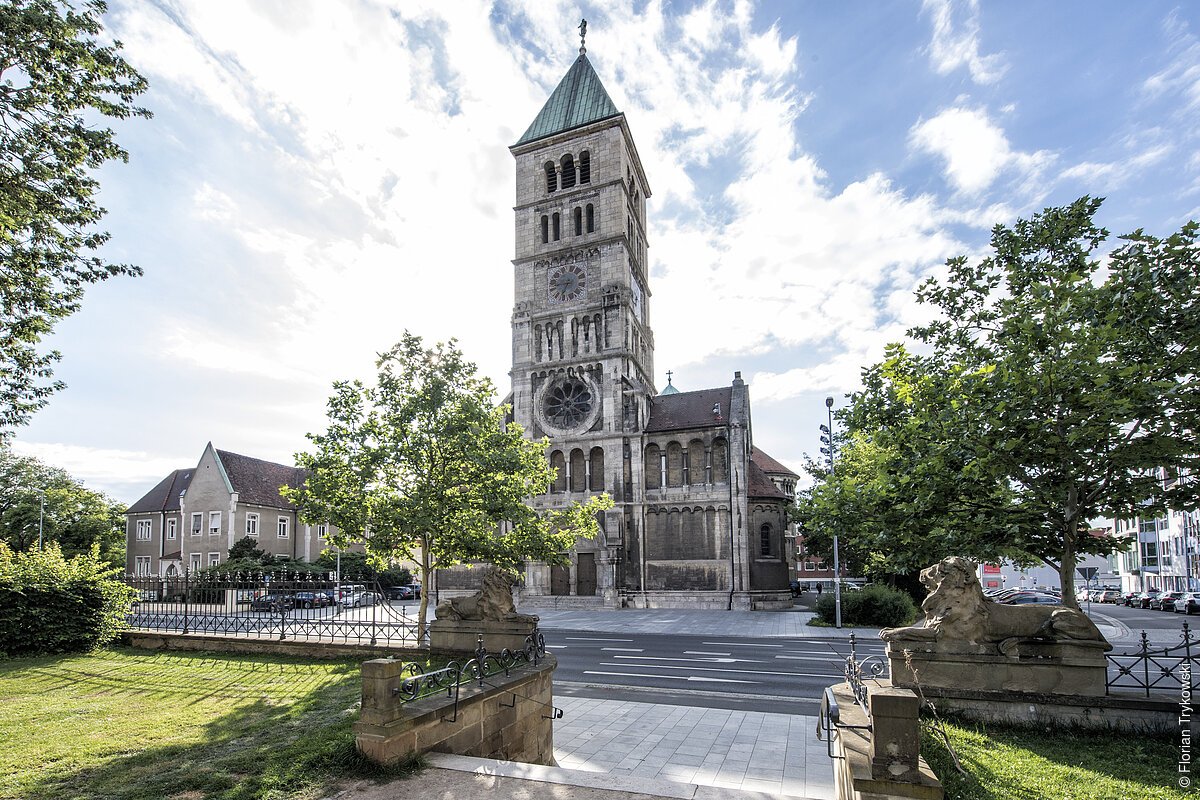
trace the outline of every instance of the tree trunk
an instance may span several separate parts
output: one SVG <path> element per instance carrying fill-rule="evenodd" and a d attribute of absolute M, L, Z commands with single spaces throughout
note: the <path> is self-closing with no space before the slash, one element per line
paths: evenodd
<path fill-rule="evenodd" d="M 427 624 L 426 622 L 429 596 L 428 591 L 432 584 L 430 579 L 432 570 L 427 542 L 422 542 L 420 570 L 421 574 L 421 594 L 418 613 L 417 627 L 418 633 L 418 646 L 422 646 L 425 640 Z"/>
<path fill-rule="evenodd" d="M 1064 532 L 1064 549 L 1059 567 L 1060 583 L 1063 605 L 1079 610 L 1078 602 L 1075 596 L 1074 584 L 1075 566 L 1077 562 L 1073 536 L 1068 532 Z"/>

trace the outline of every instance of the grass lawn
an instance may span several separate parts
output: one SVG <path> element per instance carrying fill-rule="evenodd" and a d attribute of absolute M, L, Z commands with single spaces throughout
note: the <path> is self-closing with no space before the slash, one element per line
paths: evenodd
<path fill-rule="evenodd" d="M 356 719 L 361 683 L 357 661 L 309 661 L 284 657 L 217 654 L 157 653 L 131 649 L 109 649 L 86 655 L 17 659 L 0 662 L 0 798 L 28 800 L 163 800 L 316 798 L 339 779 L 394 776 L 415 770 L 417 764 L 384 771 L 357 756 L 350 727 Z"/>
<path fill-rule="evenodd" d="M 1149 800 L 1178 800 L 1195 796 L 1177 786 L 1178 741 L 1168 737 L 1126 733 L 1104 733 L 987 726 L 961 722 L 945 725 L 951 741 L 968 776 L 957 773 L 942 741 L 923 730 L 921 743 L 922 753 L 944 784 L 947 800 Z"/>

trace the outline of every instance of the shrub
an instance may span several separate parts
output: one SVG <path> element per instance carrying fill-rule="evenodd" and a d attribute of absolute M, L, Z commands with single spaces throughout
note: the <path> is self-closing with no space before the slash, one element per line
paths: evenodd
<path fill-rule="evenodd" d="M 123 628 L 135 594 L 133 590 L 115 577 L 118 571 L 100 560 L 98 548 L 87 554 L 65 559 L 57 543 L 50 542 L 45 550 L 14 553 L 6 544 L 0 542 L 0 657 L 86 651 L 113 640 Z"/>
<path fill-rule="evenodd" d="M 859 591 L 842 591 L 842 624 L 884 627 L 893 627 L 909 624 L 916 617 L 916 607 L 908 593 L 882 585 L 871 585 Z M 823 622 L 833 625 L 836 619 L 834 592 L 823 593 L 816 605 L 816 612 Z"/>

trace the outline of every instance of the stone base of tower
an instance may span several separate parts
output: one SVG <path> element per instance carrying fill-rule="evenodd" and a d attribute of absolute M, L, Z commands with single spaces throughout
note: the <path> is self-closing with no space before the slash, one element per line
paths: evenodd
<path fill-rule="evenodd" d="M 793 602 L 789 591 L 738 592 L 718 591 L 649 591 L 645 592 L 627 592 L 622 595 L 623 606 L 628 608 L 651 609 L 740 610 L 786 610 L 792 608 Z"/>

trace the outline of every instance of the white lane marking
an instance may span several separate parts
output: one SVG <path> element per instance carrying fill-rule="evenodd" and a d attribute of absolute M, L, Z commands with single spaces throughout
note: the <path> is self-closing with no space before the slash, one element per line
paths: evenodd
<path fill-rule="evenodd" d="M 817 656 L 783 655 L 775 655 L 774 659 L 801 660 L 807 660 L 842 663 L 846 658 L 832 654 L 825 657 Z"/>
<path fill-rule="evenodd" d="M 732 646 L 741 647 L 774 647 L 781 648 L 785 645 L 779 644 L 756 644 L 744 643 L 722 642 L 710 642 L 706 641 L 701 643 L 707 645 L 728 647 Z"/>
<path fill-rule="evenodd" d="M 837 674 L 823 673 L 804 673 L 767 671 L 763 670 L 739 669 L 708 668 L 696 666 L 653 665 L 662 669 L 675 670 L 693 670 L 703 672 L 715 672 L 728 673 L 798 677 L 817 677 L 822 678 L 837 677 Z M 622 667 L 627 665 L 619 662 L 602 662 L 598 665 L 607 666 Z"/>
<path fill-rule="evenodd" d="M 619 655 L 613 657 L 618 658 L 645 660 L 670 661 L 678 661 L 688 663 L 694 663 L 698 662 L 709 663 L 734 663 L 738 662 L 751 663 L 764 663 L 763 661 L 755 659 L 745 659 L 714 657 L 690 658 L 659 657 L 641 656 L 623 656 Z"/>
<path fill-rule="evenodd" d="M 684 651 L 685 656 L 686 655 L 720 656 L 730 656 L 731 652 L 716 652 L 694 651 Z"/>
<path fill-rule="evenodd" d="M 551 645 L 546 645 L 546 649 L 567 649 L 567 646 L 563 645 L 557 645 L 559 646 Z"/>
<path fill-rule="evenodd" d="M 678 680 L 685 679 L 681 676 L 651 674 L 643 673 L 610 672 L 602 671 L 584 671 L 584 674 L 589 674 L 611 676 L 655 678 L 666 680 Z M 727 683 L 756 684 L 759 682 L 733 679 L 719 678 L 712 678 L 700 676 L 687 676 L 686 681 Z"/>
<path fill-rule="evenodd" d="M 585 641 L 610 642 L 632 642 L 632 639 L 616 638 L 606 638 L 584 637 L 563 637 L 564 640 Z"/>
<path fill-rule="evenodd" d="M 600 649 L 604 652 L 627 652 L 640 653 L 644 650 L 640 648 L 624 648 L 606 647 Z"/>

